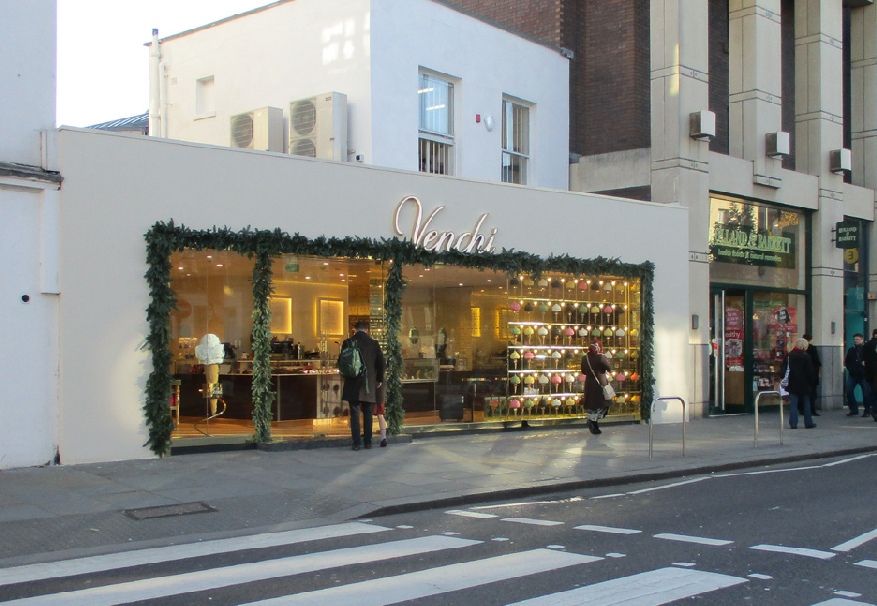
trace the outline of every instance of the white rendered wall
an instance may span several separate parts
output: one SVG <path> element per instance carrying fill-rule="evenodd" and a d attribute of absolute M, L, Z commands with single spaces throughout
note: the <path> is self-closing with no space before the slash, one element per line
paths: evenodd
<path fill-rule="evenodd" d="M 370 98 L 369 94 L 370 46 L 369 0 L 295 0 L 228 20 L 216 25 L 171 38 L 161 43 L 162 61 L 167 64 L 168 116 L 168 138 L 229 146 L 230 116 L 266 106 L 281 108 L 288 125 L 289 102 L 335 90 L 348 95 L 349 135 L 348 147 L 370 155 Z M 214 76 L 215 116 L 196 119 L 195 94 L 197 79 Z M 288 136 L 288 127 L 284 127 L 284 143 Z"/>
<path fill-rule="evenodd" d="M 530 135 L 530 186 L 567 190 L 569 181 L 569 62 L 555 50 L 529 41 L 460 13 L 438 3 L 406 0 L 372 0 L 372 108 L 374 164 L 417 171 L 416 144 L 418 127 L 417 80 L 419 67 L 458 79 L 455 133 L 458 176 L 493 181 L 501 180 L 501 136 L 502 100 L 504 94 L 533 104 Z M 491 115 L 496 123 L 493 130 L 488 132 L 483 119 Z M 482 115 L 482 123 L 476 123 L 476 114 Z"/>
<path fill-rule="evenodd" d="M 229 119 L 235 114 L 266 106 L 282 108 L 286 123 L 284 141 L 288 135 L 289 102 L 334 90 L 348 95 L 349 160 L 360 154 L 365 163 L 417 171 L 418 103 L 418 70 L 420 66 L 462 79 L 456 91 L 457 176 L 494 181 L 501 180 L 501 105 L 503 93 L 535 105 L 531 113 L 531 186 L 568 189 L 569 76 L 568 61 L 555 51 L 428 0 L 294 0 L 162 41 L 162 61 L 167 64 L 168 138 L 220 145 L 229 145 Z M 196 79 L 214 76 L 215 116 L 196 118 L 195 95 Z M 496 124 L 490 133 L 474 115 L 491 116 Z"/>
<path fill-rule="evenodd" d="M 28 2 L 0 0 L 0 20 L 4 32 L 0 40 L 0 161 L 37 167 L 31 175 L 12 175 L 0 177 L 0 291 L 0 337 L 4 350 L 0 372 L 0 469 L 45 464 L 54 460 L 57 441 L 58 417 L 58 371 L 57 222 L 58 186 L 50 179 L 42 182 L 39 167 L 54 168 L 54 159 L 44 153 L 44 133 L 55 128 L 55 32 L 56 16 L 54 0 L 35 0 Z"/>
<path fill-rule="evenodd" d="M 29 0 L 25 2 L 2 0 L 0 4 L 0 22 L 4 32 L 0 39 L 0 161 L 13 162 L 35 166 L 42 166 L 41 132 L 55 127 L 55 96 L 56 52 L 55 39 L 56 21 L 55 0 Z"/>
<path fill-rule="evenodd" d="M 144 234 L 157 221 L 173 220 L 196 229 L 215 226 L 275 228 L 304 235 L 393 237 L 392 214 L 399 201 L 408 194 L 420 197 L 427 212 L 441 204 L 447 207 L 436 216 L 431 228 L 461 232 L 470 229 L 481 213 L 490 213 L 483 227 L 498 229 L 495 245 L 545 256 L 566 253 L 576 257 L 614 256 L 627 263 L 654 262 L 657 267 L 655 285 L 657 394 L 682 395 L 688 383 L 687 211 L 676 206 L 634 202 L 586 194 L 542 190 L 369 167 L 90 131 L 63 129 L 59 135 L 64 182 L 62 213 L 63 299 L 61 309 L 61 352 L 62 460 L 67 463 L 148 457 L 143 411 L 145 382 L 151 369 L 149 352 L 139 349 L 147 333 L 145 309 L 148 304 Z M 625 230 L 621 239 L 616 229 L 583 229 L 579 219 L 606 215 Z"/>

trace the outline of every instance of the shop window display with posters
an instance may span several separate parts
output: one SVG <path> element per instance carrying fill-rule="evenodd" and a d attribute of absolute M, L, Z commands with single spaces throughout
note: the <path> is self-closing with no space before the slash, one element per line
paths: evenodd
<path fill-rule="evenodd" d="M 801 212 L 722 196 L 712 196 L 711 204 L 710 262 L 712 355 L 710 361 L 711 407 L 717 411 L 750 410 L 757 392 L 778 390 L 780 365 L 796 339 L 808 330 L 806 314 L 808 223 L 807 216 Z"/>

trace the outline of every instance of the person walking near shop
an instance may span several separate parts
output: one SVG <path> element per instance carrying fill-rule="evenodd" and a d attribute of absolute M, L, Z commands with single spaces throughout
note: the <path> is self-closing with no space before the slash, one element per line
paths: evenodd
<path fill-rule="evenodd" d="M 343 342 L 341 349 L 343 353 L 347 347 L 358 346 L 365 369 L 361 374 L 354 378 L 345 377 L 342 389 L 342 399 L 348 401 L 350 410 L 350 422 L 352 441 L 352 450 L 356 451 L 360 449 L 361 430 L 360 425 L 360 410 L 363 416 L 362 441 L 366 449 L 370 449 L 372 445 L 373 422 L 372 415 L 373 407 L 377 399 L 377 393 L 384 383 L 385 359 L 377 341 L 369 336 L 366 322 L 360 321 L 355 324 L 355 334 Z M 342 358 L 339 354 L 339 366 Z"/>
<path fill-rule="evenodd" d="M 812 421 L 810 396 L 814 387 L 816 379 L 816 373 L 811 359 L 806 351 L 808 344 L 807 340 L 803 338 L 798 338 L 793 349 L 785 358 L 781 372 L 785 376 L 788 369 L 786 389 L 790 394 L 789 417 L 789 425 L 791 429 L 797 429 L 798 421 L 798 406 L 800 401 L 803 405 L 804 427 L 808 429 L 817 427 Z"/>
<path fill-rule="evenodd" d="M 382 383 L 378 389 L 377 400 L 374 409 L 374 413 L 377 418 L 381 437 L 380 447 L 387 447 L 387 422 L 385 417 L 386 411 L 386 383 Z"/>
<path fill-rule="evenodd" d="M 587 422 L 589 431 L 593 434 L 602 434 L 597 421 L 607 414 L 612 401 L 605 398 L 603 386 L 608 384 L 608 379 L 606 374 L 610 369 L 609 361 L 602 353 L 602 345 L 598 340 L 589 345 L 588 351 L 582 358 L 581 371 L 586 377 L 584 384 L 584 398 L 583 402 L 588 418 Z"/>
<path fill-rule="evenodd" d="M 865 417 L 871 416 L 873 412 L 877 411 L 877 406 L 874 401 L 877 396 L 877 329 L 872 331 L 872 338 L 863 345 L 862 352 L 865 370 L 864 375 L 870 389 L 870 396 L 867 400 L 863 400 L 863 405 L 864 411 L 862 416 Z"/>
<path fill-rule="evenodd" d="M 846 416 L 858 416 L 858 404 L 855 395 L 855 388 L 858 384 L 862 390 L 863 406 L 869 407 L 870 397 L 870 387 L 865 377 L 864 354 L 863 350 L 864 336 L 860 333 L 856 333 L 853 337 L 854 345 L 848 349 L 844 361 L 844 366 L 847 370 L 846 389 L 846 393 L 847 405 L 850 409 Z"/>
<path fill-rule="evenodd" d="M 816 378 L 814 387 L 811 393 L 810 401 L 811 405 L 811 412 L 812 416 L 820 416 L 817 410 L 818 387 L 820 386 L 821 371 L 822 366 L 818 350 L 812 343 L 813 338 L 811 334 L 806 333 L 802 336 L 808 343 L 806 350 L 811 359 L 816 373 Z M 803 414 L 803 410 L 799 408 L 799 413 Z"/>

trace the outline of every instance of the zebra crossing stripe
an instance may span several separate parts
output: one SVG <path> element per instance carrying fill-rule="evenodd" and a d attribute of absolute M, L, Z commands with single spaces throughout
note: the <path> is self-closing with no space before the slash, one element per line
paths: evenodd
<path fill-rule="evenodd" d="M 598 557 L 544 549 L 536 549 L 484 559 L 443 566 L 417 572 L 371 580 L 249 603 L 241 606 L 324 606 L 328 604 L 355 604 L 359 606 L 381 606 L 471 588 L 476 586 L 602 560 Z"/>
<path fill-rule="evenodd" d="M 634 534 L 641 533 L 641 530 L 611 527 L 596 525 L 582 525 L 574 527 L 575 530 L 579 530 L 597 532 L 615 534 Z"/>
<path fill-rule="evenodd" d="M 205 591 L 268 579 L 290 576 L 354 564 L 369 563 L 449 549 L 462 548 L 477 544 L 481 541 L 434 535 L 424 537 L 328 551 L 264 561 L 209 569 L 169 576 L 157 577 L 81 590 L 36 596 L 4 602 L 4 606 L 111 606 L 193 592 Z"/>
<path fill-rule="evenodd" d="M 715 546 L 722 546 L 732 544 L 733 541 L 685 535 L 670 533 L 660 533 L 653 535 L 655 538 L 706 545 Z"/>
<path fill-rule="evenodd" d="M 826 560 L 835 557 L 835 553 L 820 550 L 805 548 L 798 548 L 764 544 L 753 546 L 750 549 L 781 553 L 785 553 Z"/>
<path fill-rule="evenodd" d="M 459 510 L 449 510 L 444 513 L 461 517 L 475 518 L 478 519 L 487 519 L 499 517 L 494 514 L 482 513 L 473 511 Z"/>
<path fill-rule="evenodd" d="M 874 606 L 873 604 L 839 598 L 834 598 L 830 599 L 813 605 L 814 606 Z"/>
<path fill-rule="evenodd" d="M 877 561 L 871 560 L 863 560 L 859 562 L 854 563 L 856 564 L 855 565 L 864 567 L 868 568 L 877 569 Z"/>
<path fill-rule="evenodd" d="M 551 594 L 517 602 L 508 606 L 578 606 L 584 604 L 591 606 L 658 606 L 691 597 L 747 582 L 745 578 L 695 570 L 668 567 L 626 577 L 618 578 L 582 587 L 573 590 Z"/>
<path fill-rule="evenodd" d="M 522 524 L 542 526 L 553 526 L 565 524 L 563 522 L 537 519 L 531 518 L 527 518 L 511 517 L 509 518 L 502 518 L 502 521 L 519 523 Z"/>
<path fill-rule="evenodd" d="M 862 534 L 839 545 L 832 548 L 833 551 L 846 552 L 858 547 L 871 540 L 877 537 L 877 529 L 876 529 L 869 532 Z"/>
<path fill-rule="evenodd" d="M 246 549 L 258 549 L 340 537 L 383 532 L 391 529 L 381 526 L 353 522 L 341 524 L 274 533 L 267 533 L 158 548 L 151 548 L 75 559 L 58 562 L 33 564 L 0 569 L 0 586 L 12 584 L 101 572 L 148 564 L 167 562 Z"/>

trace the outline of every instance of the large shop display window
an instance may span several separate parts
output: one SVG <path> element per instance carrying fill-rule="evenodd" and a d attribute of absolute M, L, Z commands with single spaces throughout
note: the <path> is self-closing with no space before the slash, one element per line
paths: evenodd
<path fill-rule="evenodd" d="M 440 245 L 430 250 L 409 239 L 380 240 L 355 237 L 310 239 L 276 230 L 213 228 L 201 231 L 159 221 L 145 234 L 148 269 L 145 276 L 151 298 L 146 310 L 151 368 L 146 384 L 144 411 L 150 449 L 162 457 L 191 437 L 233 435 L 261 444 L 282 437 L 349 436 L 349 409 L 341 397 L 341 380 L 335 365 L 342 341 L 363 320 L 384 349 L 387 361 L 386 390 L 387 425 L 393 435 L 405 426 L 459 422 L 580 419 L 584 415 L 581 358 L 589 344 L 599 341 L 611 363 L 610 379 L 617 393 L 609 413 L 635 419 L 648 412 L 647 402 L 654 394 L 654 346 L 653 263 L 627 264 L 614 259 L 544 258 L 516 251 L 474 253 Z"/>
<path fill-rule="evenodd" d="M 583 416 L 581 359 L 589 344 L 599 341 L 612 365 L 611 379 L 619 396 L 609 412 L 638 418 L 641 395 L 640 338 L 641 280 L 599 275 L 584 277 L 554 273 L 510 277 L 504 272 L 439 264 L 404 266 L 398 341 L 401 349 L 401 398 L 407 426 L 456 421 L 516 420 Z M 277 396 L 271 410 L 272 428 L 282 435 L 345 434 L 350 409 L 341 399 L 341 380 L 335 367 L 340 345 L 360 319 L 367 322 L 371 333 L 387 352 L 386 264 L 366 259 L 329 258 L 285 254 L 272 263 L 270 342 L 271 385 Z M 252 432 L 253 323 L 252 258 L 232 252 L 188 250 L 172 254 L 172 286 L 179 308 L 171 314 L 170 330 L 177 424 L 174 437 Z M 211 358 L 204 357 L 210 346 L 215 348 Z"/>
<path fill-rule="evenodd" d="M 315 430 L 331 432 L 333 424 L 346 429 L 347 406 L 340 398 L 341 381 L 334 366 L 342 343 L 359 319 L 369 323 L 371 334 L 381 342 L 385 342 L 385 317 L 383 307 L 384 276 L 382 263 L 364 260 L 282 255 L 273 263 L 273 292 L 270 301 L 271 320 L 270 363 L 272 370 L 272 388 L 277 395 L 272 412 L 272 421 L 287 435 L 313 435 Z M 170 315 L 172 369 L 175 385 L 176 437 L 252 432 L 253 316 L 252 274 L 255 262 L 246 256 L 225 251 L 186 251 L 172 254 L 172 286 L 177 298 L 177 310 Z M 214 357 L 207 357 L 211 340 L 216 345 Z"/>
<path fill-rule="evenodd" d="M 711 407 L 718 411 L 750 410 L 759 392 L 778 391 L 782 361 L 794 345 L 795 340 L 806 332 L 807 244 L 807 220 L 803 213 L 732 198 L 713 196 L 711 202 L 710 262 L 711 300 Z"/>

